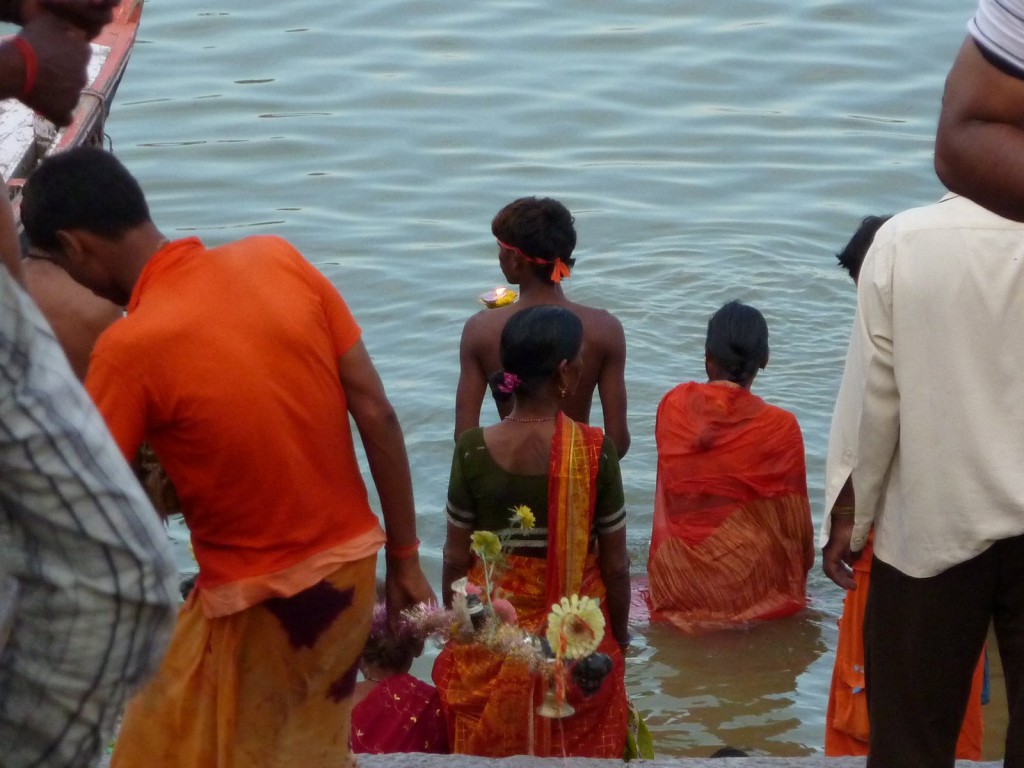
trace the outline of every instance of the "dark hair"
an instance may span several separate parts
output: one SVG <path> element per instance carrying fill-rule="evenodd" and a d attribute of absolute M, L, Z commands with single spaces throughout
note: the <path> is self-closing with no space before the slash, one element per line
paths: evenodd
<path fill-rule="evenodd" d="M 491 222 L 491 231 L 497 239 L 517 248 L 530 257 L 553 263 L 557 258 L 571 268 L 576 261 L 571 255 L 576 245 L 576 234 L 573 215 L 560 201 L 549 198 L 523 197 L 508 204 L 497 213 Z M 550 280 L 551 267 L 531 263 L 531 269 L 540 277 Z"/>
<path fill-rule="evenodd" d="M 753 379 L 757 371 L 765 367 L 769 358 L 768 328 L 764 317 L 757 309 L 734 300 L 725 304 L 710 318 L 707 329 L 706 352 L 726 373 L 729 380 L 741 384 Z"/>
<path fill-rule="evenodd" d="M 835 256 L 839 265 L 847 270 L 851 277 L 856 283 L 865 256 L 879 228 L 890 219 L 892 215 L 879 216 L 869 215 L 863 219 L 844 249 Z"/>
<path fill-rule="evenodd" d="M 384 602 L 378 602 L 374 608 L 370 630 L 361 655 L 361 661 L 395 673 L 407 672 L 415 659 L 422 653 L 424 642 L 416 635 L 413 625 L 403 616 L 394 627 L 389 622 Z"/>
<path fill-rule="evenodd" d="M 100 148 L 79 147 L 48 157 L 32 172 L 23 188 L 20 216 L 31 245 L 44 249 L 55 249 L 59 247 L 57 232 L 63 230 L 81 229 L 106 238 L 118 239 L 131 229 L 150 220 L 150 213 L 140 186 L 118 159 Z"/>
<path fill-rule="evenodd" d="M 579 355 L 583 337 L 582 323 L 576 315 L 567 309 L 551 305 L 541 305 L 527 308 L 516 313 L 507 321 L 500 338 L 500 357 L 503 369 L 491 375 L 492 389 L 509 374 L 518 379 L 514 387 L 515 396 L 528 398 L 536 395 L 545 381 L 554 374 L 562 360 L 573 361 Z"/>
<path fill-rule="evenodd" d="M 729 746 L 724 746 L 713 753 L 710 757 L 713 758 L 740 757 L 748 757 L 747 753 L 742 750 Z"/>

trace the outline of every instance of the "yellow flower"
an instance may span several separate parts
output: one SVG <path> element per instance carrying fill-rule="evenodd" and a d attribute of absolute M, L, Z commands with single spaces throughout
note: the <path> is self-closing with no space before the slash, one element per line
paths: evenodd
<path fill-rule="evenodd" d="M 501 554 L 501 542 L 497 535 L 490 531 L 474 531 L 471 536 L 471 550 L 480 557 L 486 561 L 493 561 L 499 558 Z"/>
<path fill-rule="evenodd" d="M 570 598 L 562 597 L 559 604 L 554 604 L 548 616 L 547 639 L 556 654 L 568 659 L 581 659 L 596 651 L 604 636 L 605 620 L 600 608 L 599 600 L 574 594 Z"/>
<path fill-rule="evenodd" d="M 536 519 L 530 507 L 526 505 L 521 505 L 510 508 L 513 515 L 510 521 L 514 524 L 518 523 L 519 527 L 525 530 L 533 529 L 536 524 Z"/>

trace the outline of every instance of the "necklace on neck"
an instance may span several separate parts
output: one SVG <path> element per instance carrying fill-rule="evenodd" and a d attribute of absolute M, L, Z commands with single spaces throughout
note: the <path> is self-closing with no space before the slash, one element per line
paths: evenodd
<path fill-rule="evenodd" d="M 557 418 L 557 415 L 548 417 L 530 418 L 520 418 L 509 415 L 503 418 L 504 421 L 508 421 L 522 423 L 533 423 L 553 421 Z"/>

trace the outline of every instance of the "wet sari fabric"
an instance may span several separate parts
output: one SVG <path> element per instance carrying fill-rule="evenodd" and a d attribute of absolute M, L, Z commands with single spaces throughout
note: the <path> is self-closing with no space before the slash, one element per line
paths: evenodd
<path fill-rule="evenodd" d="M 656 429 L 658 464 L 653 530 L 648 567 L 652 618 L 670 621 L 685 631 L 696 632 L 793 614 L 805 606 L 806 575 L 813 560 L 813 533 L 806 487 L 804 449 L 800 429 L 791 413 L 770 405 L 742 388 L 717 384 L 687 383 L 668 392 L 659 408 Z"/>

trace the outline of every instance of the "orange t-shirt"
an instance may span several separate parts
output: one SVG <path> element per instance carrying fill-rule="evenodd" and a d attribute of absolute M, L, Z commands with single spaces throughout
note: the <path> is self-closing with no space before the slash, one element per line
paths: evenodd
<path fill-rule="evenodd" d="M 338 358 L 360 340 L 360 329 L 336 289 L 285 240 L 261 235 L 207 250 L 197 238 L 176 241 L 160 249 L 145 266 L 134 288 L 125 316 L 101 336 L 92 356 L 86 385 L 125 456 L 131 460 L 144 440 L 150 443 L 176 488 L 200 568 L 197 589 L 211 593 L 207 615 L 227 614 L 283 591 L 290 594 L 312 585 L 339 563 L 375 553 L 384 539 L 358 469 L 344 392 L 339 379 Z"/>

